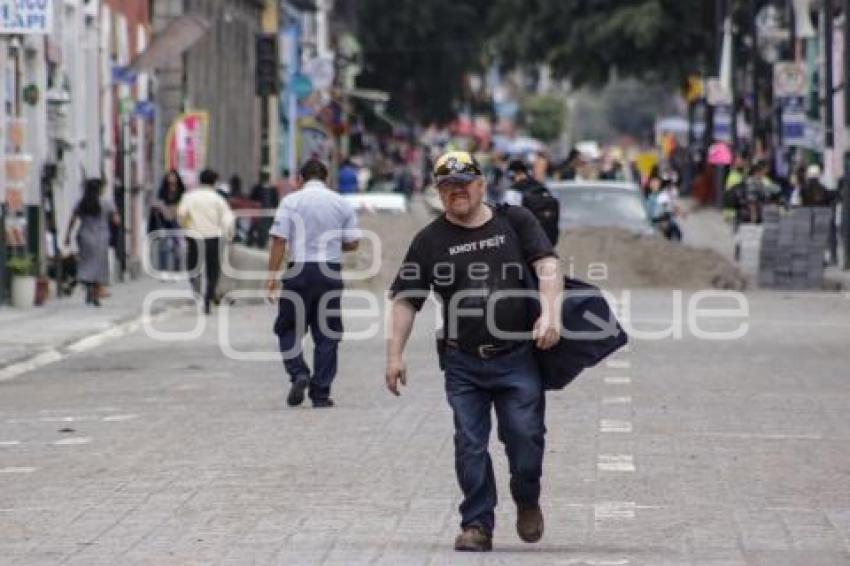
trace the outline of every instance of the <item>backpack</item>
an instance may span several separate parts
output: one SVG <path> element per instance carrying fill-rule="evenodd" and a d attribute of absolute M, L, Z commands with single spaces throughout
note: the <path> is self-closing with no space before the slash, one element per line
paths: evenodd
<path fill-rule="evenodd" d="M 559 229 L 560 207 L 559 202 L 546 187 L 540 184 L 534 186 L 526 189 L 522 193 L 522 205 L 530 211 L 537 219 L 553 246 L 557 244 L 560 231 Z"/>

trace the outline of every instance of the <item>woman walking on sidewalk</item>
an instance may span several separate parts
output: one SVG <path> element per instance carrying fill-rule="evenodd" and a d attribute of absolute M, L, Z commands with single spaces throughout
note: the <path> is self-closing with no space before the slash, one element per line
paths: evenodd
<path fill-rule="evenodd" d="M 100 306 L 98 291 L 101 285 L 108 283 L 109 276 L 108 261 L 109 239 L 109 227 L 110 221 L 117 226 L 120 222 L 115 206 L 111 200 L 102 198 L 103 181 L 99 179 L 90 179 L 85 182 L 84 195 L 75 208 L 70 220 L 65 241 L 66 246 L 70 246 L 70 238 L 76 223 L 80 221 L 80 227 L 77 233 L 77 242 L 79 251 L 78 262 L 78 280 L 84 284 L 86 292 L 86 304 Z"/>

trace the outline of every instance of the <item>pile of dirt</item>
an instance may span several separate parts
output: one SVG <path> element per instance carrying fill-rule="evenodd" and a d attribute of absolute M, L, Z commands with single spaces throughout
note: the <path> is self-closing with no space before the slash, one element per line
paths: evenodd
<path fill-rule="evenodd" d="M 746 285 L 746 278 L 733 263 L 714 250 L 697 248 L 670 242 L 660 237 L 643 236 L 620 230 L 605 228 L 591 228 L 561 233 L 558 250 L 565 272 L 578 278 L 588 280 L 605 288 L 622 289 L 630 288 L 717 289 L 742 290 Z"/>
<path fill-rule="evenodd" d="M 648 288 L 691 289 L 743 289 L 747 281 L 735 265 L 715 251 L 695 248 L 669 242 L 660 237 L 642 236 L 616 229 L 594 228 L 562 233 L 558 248 L 564 272 L 577 278 L 586 280 L 607 289 Z M 409 244 L 416 232 L 435 217 L 417 202 L 410 210 L 407 214 L 362 214 L 359 219 L 362 229 L 375 233 L 380 241 L 381 259 L 377 274 L 363 281 L 349 283 L 348 287 L 382 292 L 390 285 L 403 259 Z M 377 249 L 367 238 L 356 254 L 349 254 L 346 262 L 347 268 L 369 269 Z"/>

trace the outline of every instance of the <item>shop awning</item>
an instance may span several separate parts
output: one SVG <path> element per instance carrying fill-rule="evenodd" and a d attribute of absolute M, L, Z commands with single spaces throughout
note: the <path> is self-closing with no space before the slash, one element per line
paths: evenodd
<path fill-rule="evenodd" d="M 147 49 L 135 58 L 129 65 L 129 69 L 136 72 L 152 71 L 159 67 L 165 66 L 169 61 L 173 61 L 202 38 L 211 27 L 210 22 L 204 17 L 193 14 L 187 14 L 171 21 L 165 29 L 155 35 Z"/>

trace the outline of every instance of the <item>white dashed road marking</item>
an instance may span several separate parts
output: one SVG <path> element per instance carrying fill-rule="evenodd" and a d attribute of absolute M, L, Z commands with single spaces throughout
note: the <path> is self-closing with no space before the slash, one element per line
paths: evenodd
<path fill-rule="evenodd" d="M 34 467 L 6 467 L 4 468 L 0 468 L 0 474 L 15 474 L 32 473 L 38 469 Z"/>
<path fill-rule="evenodd" d="M 17 440 L 13 440 L 9 441 L 0 441 L 0 447 L 5 446 L 16 446 L 21 444 L 21 442 Z"/>
<path fill-rule="evenodd" d="M 612 359 L 606 362 L 607 367 L 614 369 L 629 369 L 631 366 L 631 362 L 627 360 Z"/>
<path fill-rule="evenodd" d="M 634 502 L 602 502 L 594 505 L 594 517 L 596 521 L 623 519 L 632 519 L 635 517 L 636 505 Z"/>
<path fill-rule="evenodd" d="M 636 469 L 633 456 L 628 454 L 622 455 L 608 455 L 600 454 L 598 457 L 598 471 L 625 472 L 635 472 Z"/>
<path fill-rule="evenodd" d="M 631 421 L 607 419 L 602 419 L 600 422 L 600 432 L 607 433 L 633 433 L 633 427 Z"/>
<path fill-rule="evenodd" d="M 613 396 L 609 397 L 604 397 L 601 402 L 605 405 L 615 405 L 628 404 L 632 403 L 632 398 L 629 396 Z"/>
<path fill-rule="evenodd" d="M 631 377 L 606 377 L 604 382 L 608 385 L 631 385 Z"/>
<path fill-rule="evenodd" d="M 101 419 L 105 422 L 119 422 L 132 420 L 138 418 L 138 415 L 134 414 L 123 414 L 119 415 L 113 415 L 104 417 Z"/>
<path fill-rule="evenodd" d="M 88 437 L 75 437 L 73 438 L 68 438 L 57 441 L 52 444 L 57 446 L 80 445 L 88 444 L 93 440 Z"/>

